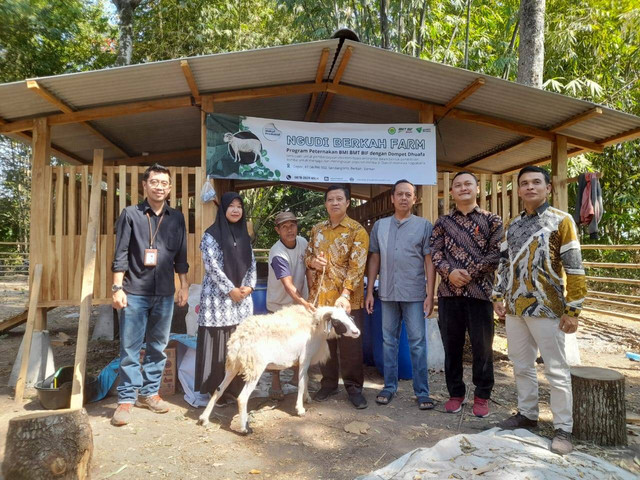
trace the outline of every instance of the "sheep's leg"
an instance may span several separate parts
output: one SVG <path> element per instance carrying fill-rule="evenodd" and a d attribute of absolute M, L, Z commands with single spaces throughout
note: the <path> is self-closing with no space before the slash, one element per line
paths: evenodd
<path fill-rule="evenodd" d="M 304 389 L 304 401 L 308 403 L 312 403 L 312 399 L 308 391 L 309 382 L 308 369 L 305 369 L 305 373 L 304 380 L 305 378 Z"/>
<path fill-rule="evenodd" d="M 237 371 L 229 372 L 231 371 L 226 370 L 224 379 L 215 391 L 212 397 L 208 403 L 203 413 L 201 414 L 197 423 L 199 425 L 206 426 L 209 422 L 209 418 L 212 410 L 215 404 L 235 377 L 237 375 Z"/>
<path fill-rule="evenodd" d="M 257 150 L 254 150 L 254 164 L 257 161 L 259 153 Z"/>
<path fill-rule="evenodd" d="M 248 420 L 247 404 L 250 396 L 259 381 L 260 375 L 256 380 L 246 383 L 243 389 L 239 395 L 237 399 L 238 410 L 240 419 L 240 424 L 241 432 L 244 434 L 252 433 L 252 429 L 249 427 Z"/>
<path fill-rule="evenodd" d="M 309 358 L 300 358 L 299 364 L 298 383 L 298 392 L 296 404 L 296 411 L 298 416 L 304 416 L 306 412 L 304 405 L 304 401 L 310 402 L 311 400 L 308 393 L 308 376 L 307 372 L 309 365 Z"/>

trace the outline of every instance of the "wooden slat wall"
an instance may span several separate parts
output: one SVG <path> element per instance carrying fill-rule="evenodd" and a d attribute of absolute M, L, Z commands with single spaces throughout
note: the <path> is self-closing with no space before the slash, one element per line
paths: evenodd
<path fill-rule="evenodd" d="M 91 167 L 58 167 L 46 166 L 44 174 L 46 195 L 50 200 L 51 210 L 48 230 L 47 253 L 44 257 L 44 268 L 40 306 L 71 305 L 80 301 L 82 263 L 87 225 Z M 101 228 L 97 240 L 97 260 L 94 287 L 94 303 L 110 303 L 111 265 L 115 243 L 115 223 L 123 208 L 143 200 L 140 182 L 145 167 L 109 166 L 103 168 L 101 216 Z M 187 228 L 187 249 L 190 268 L 187 277 L 189 283 L 201 283 L 203 271 L 199 246 L 203 231 L 210 225 L 210 219 L 205 220 L 206 212 L 200 201 L 200 191 L 205 178 L 201 167 L 171 167 L 170 171 L 173 187 L 169 198 L 171 206 L 182 210 Z M 518 183 L 515 176 L 481 174 L 480 179 L 480 208 L 488 208 L 506 221 L 518 213 L 519 202 L 516 194 L 512 194 L 511 187 Z M 423 216 L 435 220 L 439 214 L 447 213 L 453 203 L 449 196 L 451 175 L 447 172 L 438 175 L 438 187 L 421 187 Z M 358 218 L 363 221 L 376 219 L 391 213 L 392 206 L 387 192 L 358 208 Z M 180 283 L 176 275 L 176 287 Z"/>
<path fill-rule="evenodd" d="M 91 166 L 46 166 L 45 171 L 45 189 L 50 200 L 52 212 L 48 232 L 40 306 L 72 305 L 79 304 L 81 285 L 82 263 L 88 219 Z M 115 224 L 123 208 L 143 200 L 140 180 L 146 167 L 108 166 L 103 168 L 101 204 L 100 210 L 101 224 L 96 246 L 97 258 L 94 285 L 94 303 L 109 303 L 111 296 L 110 288 L 112 281 L 111 265 L 115 246 Z M 190 267 L 188 278 L 189 283 L 201 283 L 203 271 L 199 249 L 199 243 L 204 229 L 210 225 L 204 225 L 200 193 L 204 177 L 199 167 L 170 168 L 173 187 L 170 196 L 170 205 L 182 210 L 188 230 L 187 239 L 188 260 Z M 180 284 L 176 275 L 176 285 Z"/>

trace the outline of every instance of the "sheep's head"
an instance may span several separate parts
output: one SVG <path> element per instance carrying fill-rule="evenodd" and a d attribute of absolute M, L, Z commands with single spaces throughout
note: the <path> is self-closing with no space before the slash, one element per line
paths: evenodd
<path fill-rule="evenodd" d="M 355 324 L 354 320 L 342 307 L 322 307 L 319 312 L 324 322 L 326 322 L 328 331 L 332 327 L 336 334 L 356 338 L 360 336 L 360 331 Z"/>
<path fill-rule="evenodd" d="M 231 142 L 233 140 L 234 136 L 232 133 L 225 133 L 223 137 L 223 141 L 227 143 Z"/>

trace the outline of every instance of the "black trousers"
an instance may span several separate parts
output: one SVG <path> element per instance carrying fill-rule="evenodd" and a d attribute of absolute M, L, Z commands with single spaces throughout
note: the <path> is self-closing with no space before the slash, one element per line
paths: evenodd
<path fill-rule="evenodd" d="M 493 306 L 491 302 L 483 300 L 465 297 L 438 297 L 439 325 L 445 352 L 445 374 L 448 391 L 451 397 L 465 397 L 465 385 L 463 379 L 463 350 L 465 342 L 465 332 L 468 331 L 471 343 L 473 360 L 472 379 L 475 386 L 475 396 L 489 400 L 494 383 L 493 354 L 492 346 L 494 335 Z"/>
<path fill-rule="evenodd" d="M 350 395 L 361 393 L 364 379 L 363 360 L 362 335 L 357 338 L 343 336 L 328 340 L 328 344 L 330 352 L 330 357 L 325 364 L 321 366 L 321 371 L 323 376 L 321 382 L 321 387 L 329 389 L 337 388 L 340 376 L 341 374 L 347 393 Z M 351 314 L 358 329 L 362 332 L 364 321 L 364 309 L 352 310 Z"/>

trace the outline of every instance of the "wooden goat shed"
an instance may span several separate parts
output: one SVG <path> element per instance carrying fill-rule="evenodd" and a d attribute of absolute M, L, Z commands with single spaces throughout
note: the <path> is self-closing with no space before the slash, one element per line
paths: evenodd
<path fill-rule="evenodd" d="M 122 208 L 141 200 L 140 178 L 147 165 L 157 162 L 170 167 L 173 183 L 170 203 L 184 212 L 188 230 L 189 282 L 199 282 L 203 276 L 198 247 L 203 230 L 213 222 L 216 206 L 199 202 L 200 190 L 206 178 L 206 111 L 299 121 L 363 123 L 435 123 L 437 127 L 437 158 L 438 184 L 420 186 L 420 214 L 432 221 L 449 208 L 449 182 L 455 171 L 468 170 L 480 175 L 481 205 L 508 219 L 519 209 L 517 195 L 512 194 L 513 176 L 523 165 L 552 163 L 554 205 L 567 210 L 567 157 L 584 152 L 602 152 L 605 147 L 640 137 L 640 118 L 597 105 L 472 72 L 395 53 L 349 40 L 335 39 L 301 44 L 188 58 L 27 80 L 0 85 L 0 133 L 21 138 L 33 145 L 30 265 L 44 264 L 36 330 L 46 328 L 46 308 L 79 303 L 93 156 L 100 149 L 104 155 L 93 303 L 110 303 L 111 261 L 114 244 L 114 222 Z M 355 218 L 366 223 L 389 213 L 387 185 L 352 185 L 353 196 L 368 201 L 352 211 Z M 266 183 L 215 179 L 215 191 L 259 187 Z M 52 156 L 69 164 L 63 166 L 50 164 Z M 307 188 L 322 188 L 322 185 L 295 184 Z"/>

